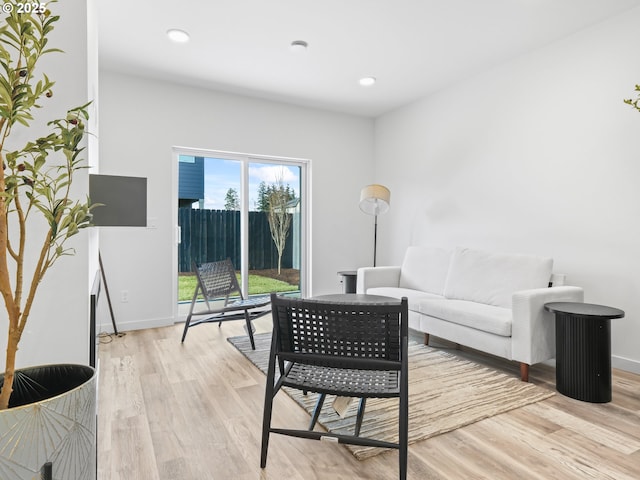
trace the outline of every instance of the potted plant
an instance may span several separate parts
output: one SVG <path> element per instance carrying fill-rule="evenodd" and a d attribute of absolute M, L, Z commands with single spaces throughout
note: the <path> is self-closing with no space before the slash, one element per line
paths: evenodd
<path fill-rule="evenodd" d="M 95 466 L 95 373 L 91 367 L 79 365 L 55 365 L 16 370 L 16 354 L 42 278 L 61 257 L 75 253 L 66 244 L 71 237 L 90 224 L 90 199 L 74 200 L 71 191 L 74 174 L 84 167 L 81 160 L 88 104 L 70 109 L 65 117 L 48 122 L 49 133 L 18 146 L 15 137 L 24 138 L 34 121 L 34 114 L 53 94 L 54 82 L 37 68 L 43 55 L 61 51 L 48 45 L 49 36 L 59 18 L 48 11 L 48 5 L 5 0 L 0 35 L 0 183 L 0 290 L 5 308 L 8 329 L 5 370 L 0 395 L 0 478 L 33 479 L 44 463 L 53 462 L 53 478 L 95 478 L 85 464 L 88 460 Z M 92 444 L 81 453 L 89 458 L 68 461 L 67 453 L 77 447 L 78 436 L 87 437 Z M 52 429 L 44 433 L 27 426 L 35 417 L 44 428 Z M 53 402 L 51 406 L 28 407 L 35 402 Z M 85 384 L 89 385 L 88 393 L 78 390 Z M 58 398 L 67 393 L 73 396 L 71 400 Z M 87 427 L 79 426 L 77 421 L 85 422 Z"/>

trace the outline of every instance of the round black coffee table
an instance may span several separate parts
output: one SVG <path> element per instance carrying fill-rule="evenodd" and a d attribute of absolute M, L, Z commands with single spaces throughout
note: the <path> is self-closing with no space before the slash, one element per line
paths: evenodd
<path fill-rule="evenodd" d="M 400 303 L 400 300 L 396 298 L 378 295 L 347 293 L 341 294 L 329 294 L 310 297 L 311 299 L 325 302 L 334 303 L 359 304 L 384 303 Z"/>
<path fill-rule="evenodd" d="M 610 320 L 624 317 L 624 311 L 607 306 L 573 302 L 554 302 L 545 304 L 544 309 L 555 314 L 556 322 L 556 387 L 559 392 L 574 399 L 596 403 L 605 403 L 611 401 L 612 393 L 611 364 L 611 343 Z"/>

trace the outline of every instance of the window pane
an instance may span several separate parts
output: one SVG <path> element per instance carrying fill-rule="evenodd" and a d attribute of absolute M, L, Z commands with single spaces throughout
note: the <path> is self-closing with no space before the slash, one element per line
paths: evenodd
<path fill-rule="evenodd" d="M 300 167 L 273 163 L 250 163 L 248 177 L 250 206 L 249 217 L 249 267 L 252 274 L 271 279 L 273 291 L 282 292 L 300 292 Z"/>

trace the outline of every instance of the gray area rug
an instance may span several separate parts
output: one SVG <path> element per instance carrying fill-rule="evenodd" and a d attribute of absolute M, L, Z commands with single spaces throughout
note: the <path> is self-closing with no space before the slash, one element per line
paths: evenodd
<path fill-rule="evenodd" d="M 416 344 L 409 347 L 409 444 L 426 439 L 476 422 L 483 419 L 551 397 L 554 393 L 530 383 L 522 382 L 517 378 L 430 347 Z M 369 399 L 367 405 L 360 435 L 397 442 L 397 399 Z M 328 396 L 318 422 L 329 431 L 337 433 L 353 433 L 358 402 L 352 401 L 343 419 L 337 414 L 332 405 L 334 399 Z M 248 337 L 232 337 L 227 340 L 266 375 L 271 333 L 255 335 L 256 351 L 251 350 Z M 312 412 L 317 398 L 315 394 L 304 395 L 296 390 L 283 388 L 294 400 L 308 412 Z M 363 446 L 345 445 L 355 457 L 361 460 L 382 453 L 384 449 Z"/>

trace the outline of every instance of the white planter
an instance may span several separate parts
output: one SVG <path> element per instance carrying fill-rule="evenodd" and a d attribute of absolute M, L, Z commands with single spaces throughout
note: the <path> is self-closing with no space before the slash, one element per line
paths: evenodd
<path fill-rule="evenodd" d="M 10 405 L 19 405 L 0 412 L 0 480 L 30 480 L 39 479 L 42 466 L 48 462 L 52 462 L 53 480 L 96 480 L 96 386 L 97 376 L 94 368 L 83 365 L 68 365 L 64 364 L 35 367 L 19 370 L 21 379 L 15 383 Z"/>

